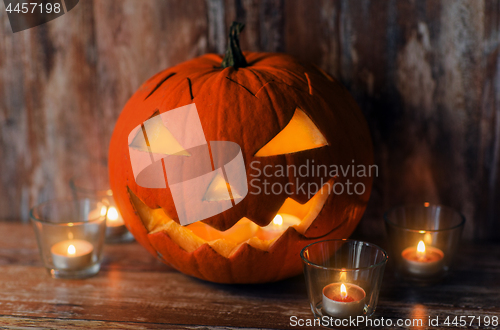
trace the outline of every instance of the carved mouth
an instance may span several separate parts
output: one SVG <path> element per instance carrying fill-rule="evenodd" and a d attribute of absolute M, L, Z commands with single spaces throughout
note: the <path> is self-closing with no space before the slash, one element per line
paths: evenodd
<path fill-rule="evenodd" d="M 288 197 L 280 208 L 277 214 L 286 215 L 291 215 L 299 219 L 300 223 L 289 225 L 285 223 L 279 227 L 268 228 L 272 225 L 264 227 L 259 226 L 247 218 L 243 217 L 229 229 L 225 231 L 220 231 L 202 222 L 198 222 L 185 226 L 181 226 L 169 217 L 161 208 L 151 209 L 140 200 L 133 192 L 129 190 L 132 203 L 149 234 L 164 232 L 177 244 L 188 252 L 192 252 L 204 244 L 208 244 L 223 256 L 228 257 L 235 253 L 242 244 L 249 244 L 256 248 L 267 251 L 282 234 L 291 227 L 297 232 L 303 235 L 316 218 L 322 209 L 332 190 L 333 184 L 333 178 L 321 187 L 308 202 L 301 204 Z"/>

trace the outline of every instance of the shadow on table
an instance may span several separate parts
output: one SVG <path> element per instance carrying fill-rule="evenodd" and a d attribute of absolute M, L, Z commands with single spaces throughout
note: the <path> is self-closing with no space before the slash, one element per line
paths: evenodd
<path fill-rule="evenodd" d="M 216 290 L 226 291 L 230 294 L 243 295 L 249 297 L 256 297 L 269 299 L 275 297 L 281 300 L 285 297 L 289 297 L 291 299 L 298 299 L 296 298 L 307 300 L 307 291 L 303 274 L 297 276 L 276 282 L 259 284 L 222 284 L 209 282 L 194 278 L 193 280 L 203 284 L 203 285 L 212 287 Z"/>

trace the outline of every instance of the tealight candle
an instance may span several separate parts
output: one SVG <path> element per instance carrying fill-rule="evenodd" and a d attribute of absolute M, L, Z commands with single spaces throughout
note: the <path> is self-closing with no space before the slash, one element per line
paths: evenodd
<path fill-rule="evenodd" d="M 106 225 L 106 237 L 110 238 L 113 237 L 118 237 L 124 234 L 127 230 L 126 228 L 123 220 L 114 206 L 110 206 L 107 212 Z"/>
<path fill-rule="evenodd" d="M 333 317 L 340 318 L 347 318 L 362 315 L 364 310 L 366 293 L 362 288 L 356 285 L 348 283 L 331 283 L 323 288 L 323 309 L 325 313 Z"/>
<path fill-rule="evenodd" d="M 104 206 L 100 210 L 96 209 L 90 212 L 89 211 L 88 219 L 90 220 L 106 215 L 106 239 L 113 239 L 118 238 L 125 234 L 127 230 L 123 220 L 115 206 L 111 206 L 108 208 Z"/>
<path fill-rule="evenodd" d="M 280 213 L 275 216 L 272 222 L 268 225 L 259 229 L 263 230 L 262 231 L 262 238 L 267 240 L 275 238 L 281 235 L 287 228 L 293 226 L 298 225 L 302 222 L 298 217 L 288 214 Z"/>
<path fill-rule="evenodd" d="M 410 247 L 405 249 L 401 254 L 404 262 L 406 271 L 413 275 L 421 277 L 428 277 L 436 274 L 443 270 L 443 262 L 444 254 L 442 250 L 434 247 L 426 247 L 424 242 L 420 241 L 416 247 Z"/>
<path fill-rule="evenodd" d="M 54 244 L 51 249 L 52 258 L 55 268 L 66 270 L 73 270 L 86 268 L 92 264 L 92 253 L 94 249 L 93 245 L 89 242 L 84 240 L 74 239 L 72 240 L 67 240 Z"/>

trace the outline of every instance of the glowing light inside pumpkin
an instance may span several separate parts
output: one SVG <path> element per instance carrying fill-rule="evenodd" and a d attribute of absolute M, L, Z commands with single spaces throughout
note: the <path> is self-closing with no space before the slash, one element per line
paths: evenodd
<path fill-rule="evenodd" d="M 70 255 L 70 256 L 75 254 L 76 253 L 76 249 L 74 245 L 69 245 L 67 251 L 68 255 Z"/>
<path fill-rule="evenodd" d="M 347 295 L 347 291 L 346 287 L 342 282 L 340 289 L 340 294 L 342 299 L 346 299 Z"/>
<path fill-rule="evenodd" d="M 329 144 L 323 135 L 309 117 L 299 108 L 297 108 L 290 122 L 270 141 L 259 150 L 255 155 L 257 157 L 262 157 L 285 154 L 318 148 Z"/>
<path fill-rule="evenodd" d="M 188 252 L 192 252 L 204 244 L 208 244 L 221 255 L 228 258 L 243 244 L 248 244 L 258 249 L 266 251 L 273 245 L 277 238 L 285 232 L 288 227 L 293 226 L 298 233 L 303 234 L 319 213 L 330 194 L 333 180 L 329 180 L 329 184 L 325 184 L 307 203 L 301 204 L 288 197 L 278 212 L 283 222 L 281 226 L 275 225 L 273 221 L 267 226 L 261 228 L 249 219 L 243 217 L 232 227 L 225 231 L 220 231 L 202 222 L 197 222 L 184 227 L 178 224 L 167 215 L 162 208 L 150 209 L 131 191 L 129 191 L 132 203 L 136 208 L 140 217 L 144 222 L 149 233 L 154 233 L 162 231 L 167 232 L 178 245 Z M 279 231 L 274 229 L 279 227 Z"/>
<path fill-rule="evenodd" d="M 276 233 L 269 236 L 269 234 L 265 234 L 265 239 L 269 239 L 277 237 L 275 234 L 277 233 L 279 235 L 285 231 L 289 227 L 296 226 L 300 225 L 301 221 L 298 217 L 290 214 L 278 213 L 273 219 L 271 223 L 267 226 L 260 229 L 266 233 L 272 232 Z"/>
<path fill-rule="evenodd" d="M 281 215 L 279 214 L 278 214 L 274 217 L 273 222 L 274 223 L 272 224 L 277 225 L 281 226 L 283 223 L 283 219 Z"/>

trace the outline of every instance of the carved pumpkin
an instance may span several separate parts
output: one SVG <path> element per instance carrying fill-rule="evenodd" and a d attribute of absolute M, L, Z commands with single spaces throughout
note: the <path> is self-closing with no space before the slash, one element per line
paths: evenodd
<path fill-rule="evenodd" d="M 352 233 L 364 211 L 371 190 L 372 178 L 367 175 L 353 176 L 353 172 L 332 174 L 331 167 L 370 166 L 373 157 L 371 141 L 367 125 L 357 105 L 346 89 L 317 67 L 302 64 L 291 56 L 272 53 L 240 53 L 238 35 L 243 26 L 232 24 L 227 54 L 224 59 L 219 55 L 207 54 L 158 73 L 143 84 L 130 99 L 121 113 L 113 133 L 109 154 L 110 182 L 117 204 L 130 231 L 149 252 L 183 273 L 209 281 L 225 283 L 254 283 L 275 281 L 299 274 L 302 269 L 299 252 L 306 245 L 321 239 L 346 238 Z M 181 226 L 170 188 L 146 188 L 138 185 L 132 171 L 129 148 L 146 148 L 128 138 L 133 130 L 156 116 L 192 103 L 196 105 L 206 141 L 232 141 L 241 147 L 248 184 L 248 194 L 235 203 L 238 192 L 232 191 L 233 206 L 225 211 L 186 226 Z M 216 203 L 223 198 L 219 191 L 232 190 L 225 177 L 214 177 L 208 186 L 202 203 Z M 364 189 L 361 194 L 334 191 L 334 184 L 346 186 L 348 179 L 352 185 L 362 184 Z M 313 173 L 320 164 L 329 169 L 325 176 Z M 276 173 L 280 169 L 303 168 L 303 172 Z M 155 138 L 162 140 L 171 139 L 169 132 L 158 133 Z M 314 195 L 299 186 L 303 183 L 308 187 L 318 187 Z M 190 150 L 177 152 L 177 157 L 188 157 Z M 170 148 L 183 149 L 180 144 Z M 310 175 L 303 175 L 307 167 Z"/>

